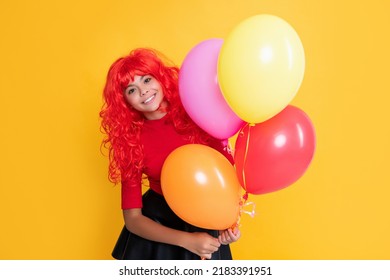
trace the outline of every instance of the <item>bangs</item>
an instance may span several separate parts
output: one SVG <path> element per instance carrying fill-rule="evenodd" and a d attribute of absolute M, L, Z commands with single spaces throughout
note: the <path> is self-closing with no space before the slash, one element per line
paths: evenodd
<path fill-rule="evenodd" d="M 142 62 L 144 61 L 140 60 L 137 60 L 129 59 L 129 61 L 124 61 L 124 62 L 118 74 L 120 89 L 121 87 L 121 91 L 124 91 L 127 87 L 134 79 L 135 76 L 138 76 L 151 75 L 158 80 L 160 80 L 159 77 L 158 64 L 149 62 L 148 64 Z"/>

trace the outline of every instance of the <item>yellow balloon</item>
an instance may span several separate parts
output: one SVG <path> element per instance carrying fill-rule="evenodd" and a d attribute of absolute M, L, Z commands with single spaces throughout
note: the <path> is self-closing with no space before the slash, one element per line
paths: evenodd
<path fill-rule="evenodd" d="M 297 32 L 285 21 L 277 16 L 263 14 L 251 17 L 245 20 L 235 27 L 225 40 L 221 48 L 218 61 L 218 81 L 224 98 L 233 111 L 243 120 L 249 123 L 260 123 L 274 116 L 286 107 L 295 96 L 302 82 L 305 68 L 305 58 L 303 46 Z"/>

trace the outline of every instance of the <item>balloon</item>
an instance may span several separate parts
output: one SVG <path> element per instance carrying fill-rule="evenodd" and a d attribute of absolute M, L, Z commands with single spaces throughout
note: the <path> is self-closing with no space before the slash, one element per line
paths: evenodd
<path fill-rule="evenodd" d="M 267 121 L 251 126 L 245 126 L 239 133 L 236 141 L 234 158 L 236 166 L 237 175 L 242 186 L 248 193 L 257 194 L 262 194 L 277 191 L 290 185 L 296 181 L 304 174 L 312 160 L 315 148 L 315 132 L 312 124 L 309 118 L 303 111 L 296 107 L 289 105 L 279 113 Z"/>
<path fill-rule="evenodd" d="M 219 139 L 226 139 L 237 133 L 240 128 L 245 124 L 232 110 L 226 102 L 220 90 L 217 78 L 217 64 L 219 52 L 223 42 L 223 39 L 210 39 L 200 43 L 190 50 L 183 62 L 179 74 L 179 92 L 184 108 L 196 124 L 211 135 Z"/>
<path fill-rule="evenodd" d="M 234 112 L 243 120 L 251 124 L 263 122 L 278 113 L 287 106 L 297 93 L 303 79 L 305 64 L 304 50 L 298 34 L 287 22 L 275 16 L 269 15 L 258 15 L 246 19 L 233 29 L 226 39 L 221 48 L 218 63 L 218 77 L 223 96 Z"/>
<path fill-rule="evenodd" d="M 163 165 L 161 177 L 162 190 L 165 198 L 171 209 L 181 218 L 191 224 L 202 228 L 222 230 L 233 226 L 238 220 L 240 208 L 240 192 L 241 188 L 233 166 L 226 157 L 216 150 L 207 146 L 198 144 L 187 144 L 176 149 L 168 156 Z"/>

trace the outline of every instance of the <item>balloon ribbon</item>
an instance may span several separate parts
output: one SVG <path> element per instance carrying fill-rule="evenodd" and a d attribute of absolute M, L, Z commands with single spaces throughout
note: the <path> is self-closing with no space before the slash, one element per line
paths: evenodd
<path fill-rule="evenodd" d="M 247 157 L 248 153 L 250 137 L 251 127 L 254 126 L 255 126 L 255 124 L 249 123 L 247 123 L 248 127 L 248 134 L 247 136 L 245 150 L 243 164 L 242 171 L 243 183 L 243 187 L 245 191 L 247 191 L 246 184 L 245 168 L 246 164 Z"/>
<path fill-rule="evenodd" d="M 241 132 L 241 134 L 247 125 L 248 127 L 248 133 L 246 141 L 245 151 L 244 155 L 242 171 L 243 185 L 243 189 L 245 190 L 245 194 L 242 196 L 242 200 L 240 202 L 240 212 L 238 220 L 235 225 L 232 226 L 232 229 L 240 225 L 241 214 L 244 213 L 249 215 L 253 218 L 255 214 L 255 203 L 253 202 L 247 202 L 249 194 L 247 191 L 246 184 L 245 168 L 249 147 L 249 145 L 251 128 L 252 127 L 256 125 L 251 123 L 246 123 L 248 124 L 242 128 Z M 244 210 L 244 206 L 245 207 L 251 205 L 252 205 L 252 209 L 253 210 L 249 211 Z"/>
<path fill-rule="evenodd" d="M 244 157 L 242 174 L 244 186 L 243 187 L 244 191 L 245 189 L 245 193 L 242 197 L 239 203 L 240 209 L 238 218 L 236 223 L 229 227 L 233 230 L 237 227 L 239 227 L 242 213 L 243 213 L 247 214 L 253 218 L 255 215 L 255 203 L 253 202 L 247 202 L 249 194 L 246 190 L 245 169 L 245 165 L 249 146 L 250 132 L 250 128 L 256 124 L 252 124 L 248 123 L 246 124 L 249 125 L 248 132 L 248 136 L 246 140 L 246 147 Z M 230 153 L 232 153 L 232 150 L 227 140 L 225 140 L 221 143 L 223 143 L 225 149 Z M 252 205 L 252 210 L 250 211 L 244 210 L 244 206 L 245 207 L 251 205 Z M 206 260 L 206 258 L 202 257 L 201 256 L 201 260 Z M 241 133 L 242 131 L 245 127 L 241 129 Z"/>

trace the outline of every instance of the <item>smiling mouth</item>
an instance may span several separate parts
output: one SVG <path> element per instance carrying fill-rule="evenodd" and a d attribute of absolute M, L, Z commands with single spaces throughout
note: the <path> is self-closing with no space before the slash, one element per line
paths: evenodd
<path fill-rule="evenodd" d="M 155 98 L 156 94 L 153 94 L 153 95 L 149 97 L 149 98 L 142 102 L 144 104 L 148 104 L 149 103 Z"/>

